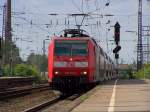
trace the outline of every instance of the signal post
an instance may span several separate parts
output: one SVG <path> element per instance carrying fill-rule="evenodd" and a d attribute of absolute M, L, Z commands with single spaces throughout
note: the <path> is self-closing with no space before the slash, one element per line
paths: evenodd
<path fill-rule="evenodd" d="M 116 64 L 117 68 L 116 69 L 117 75 L 118 73 L 118 65 L 119 53 L 120 49 L 121 51 L 120 40 L 120 25 L 117 21 L 114 27 L 114 39 L 116 46 L 113 50 L 114 55 L 115 53 Z"/>

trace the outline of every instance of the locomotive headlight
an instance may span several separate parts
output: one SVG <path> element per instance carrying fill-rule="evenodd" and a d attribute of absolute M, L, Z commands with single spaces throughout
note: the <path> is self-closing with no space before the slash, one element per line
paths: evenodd
<path fill-rule="evenodd" d="M 56 76 L 59 72 L 57 71 L 55 71 Z"/>
<path fill-rule="evenodd" d="M 82 73 L 85 75 L 87 75 L 87 72 L 85 71 Z"/>
<path fill-rule="evenodd" d="M 70 58 L 70 62 L 71 61 L 74 59 Z"/>

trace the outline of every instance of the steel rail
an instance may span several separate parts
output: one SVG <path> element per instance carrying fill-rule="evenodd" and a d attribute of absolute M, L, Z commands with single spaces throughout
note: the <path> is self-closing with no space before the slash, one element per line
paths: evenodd
<path fill-rule="evenodd" d="M 50 86 L 46 85 L 41 85 L 43 86 L 31 87 L 25 89 L 21 89 L 9 90 L 0 92 L 0 99 L 8 99 L 9 98 L 18 97 L 23 95 L 30 94 L 34 92 L 39 91 L 50 90 Z"/>
<path fill-rule="evenodd" d="M 50 106 L 54 104 L 55 104 L 61 100 L 61 97 L 57 96 L 59 97 L 56 97 L 50 100 L 43 103 L 42 103 L 30 108 L 23 111 L 21 112 L 36 112 L 42 109 L 48 107 L 46 106 Z"/>

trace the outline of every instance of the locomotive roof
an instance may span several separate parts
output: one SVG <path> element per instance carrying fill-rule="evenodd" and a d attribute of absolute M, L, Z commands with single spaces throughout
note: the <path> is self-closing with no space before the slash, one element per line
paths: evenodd
<path fill-rule="evenodd" d="M 63 30 L 63 35 L 60 36 L 64 37 L 71 37 L 69 38 L 78 37 L 89 37 L 88 33 L 84 30 L 80 29 L 67 29 Z M 69 35 L 70 36 L 68 36 L 68 35 Z"/>

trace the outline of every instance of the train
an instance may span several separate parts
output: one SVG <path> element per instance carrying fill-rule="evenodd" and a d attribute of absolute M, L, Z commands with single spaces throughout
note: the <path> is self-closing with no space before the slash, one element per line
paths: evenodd
<path fill-rule="evenodd" d="M 110 80 L 116 78 L 117 76 L 115 72 L 115 64 L 112 60 L 103 50 L 97 43 L 94 39 L 90 37 L 86 31 L 81 29 L 65 29 L 62 35 L 52 37 L 52 39 L 49 45 L 48 51 L 48 69 L 49 83 L 52 87 L 54 90 L 58 90 L 63 93 L 67 93 L 67 92 L 75 90 L 81 87 L 88 87 L 88 86 L 102 82 L 106 80 Z"/>

